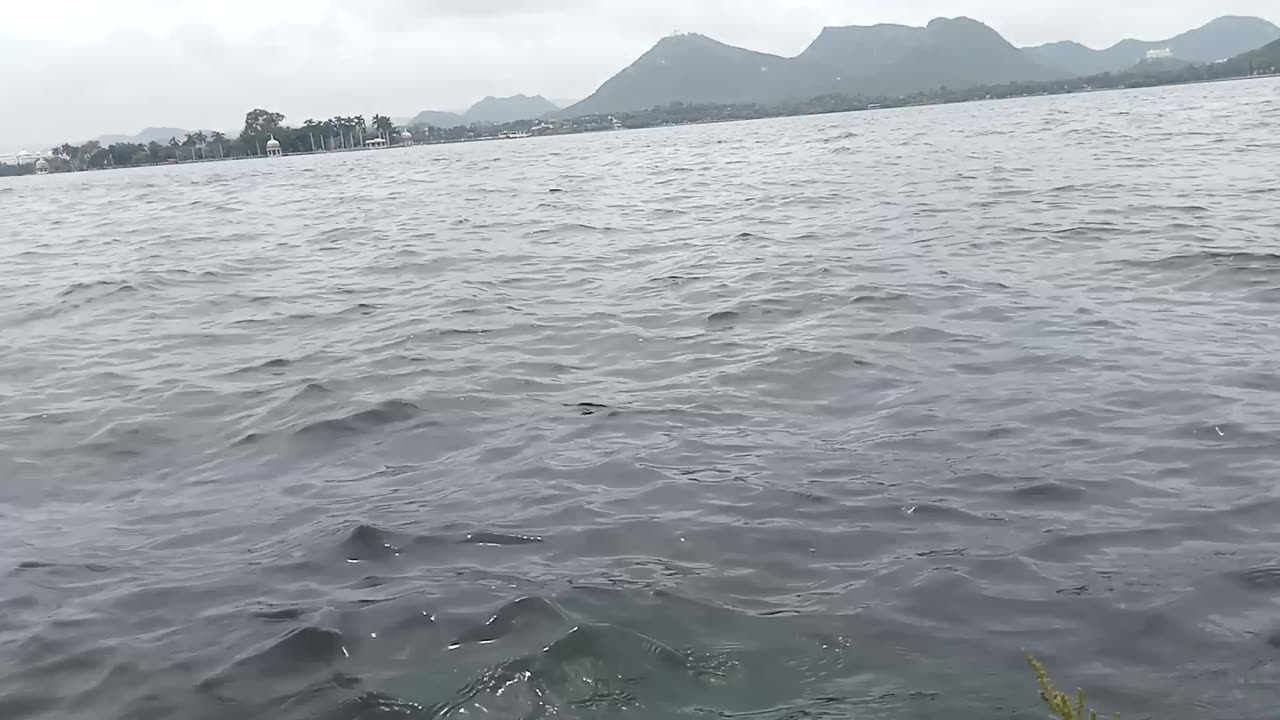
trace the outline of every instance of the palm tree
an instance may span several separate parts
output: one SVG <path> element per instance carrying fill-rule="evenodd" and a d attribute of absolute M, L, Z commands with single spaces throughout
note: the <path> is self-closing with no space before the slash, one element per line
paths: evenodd
<path fill-rule="evenodd" d="M 316 144 L 314 131 L 318 125 L 313 119 L 307 119 L 303 124 L 303 128 L 307 131 L 310 142 L 312 152 L 316 152 Z"/>
<path fill-rule="evenodd" d="M 336 138 L 339 142 L 335 143 L 340 147 L 345 148 L 345 141 L 343 138 L 343 118 L 336 116 L 330 121 L 332 128 L 331 139 Z"/>
<path fill-rule="evenodd" d="M 224 159 L 224 152 L 223 143 L 225 143 L 227 139 L 226 133 L 216 131 L 211 132 L 209 140 L 217 145 L 219 159 Z"/>
<path fill-rule="evenodd" d="M 353 122 L 356 129 L 358 131 L 359 145 L 363 147 L 365 143 L 365 135 L 367 131 L 367 127 L 365 117 L 362 115 L 358 115 L 353 118 Z"/>
<path fill-rule="evenodd" d="M 336 134 L 338 131 L 338 123 L 337 118 L 332 118 L 324 122 L 326 133 L 329 139 L 329 150 L 331 151 L 336 150 Z"/>
<path fill-rule="evenodd" d="M 375 129 L 384 140 L 390 141 L 390 134 L 394 129 L 394 125 L 389 117 L 377 114 L 373 118 L 373 125 Z"/>
<path fill-rule="evenodd" d="M 196 145 L 200 148 L 201 154 L 201 159 L 207 159 L 207 152 L 206 147 L 208 140 L 208 136 L 202 131 L 198 131 L 191 136 Z"/>

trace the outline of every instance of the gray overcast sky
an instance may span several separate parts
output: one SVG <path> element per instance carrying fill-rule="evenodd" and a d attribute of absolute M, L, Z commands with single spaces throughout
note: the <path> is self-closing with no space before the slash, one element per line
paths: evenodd
<path fill-rule="evenodd" d="M 552 98 L 580 98 L 672 31 L 697 31 L 733 44 L 786 55 L 798 54 L 823 26 L 891 22 L 920 25 L 937 16 L 966 15 L 984 21 L 1019 46 L 1069 38 L 1099 47 L 1129 36 L 1160 40 L 1224 14 L 1257 15 L 1280 23 L 1279 0 L 220 0 L 0 0 L 0 97 L 23 110 L 0 114 L 0 150 L 85 139 L 106 133 L 133 133 L 145 126 L 234 129 L 255 105 L 286 113 L 291 122 L 343 114 L 408 116 L 424 109 L 460 109 L 485 95 L 542 94 Z"/>

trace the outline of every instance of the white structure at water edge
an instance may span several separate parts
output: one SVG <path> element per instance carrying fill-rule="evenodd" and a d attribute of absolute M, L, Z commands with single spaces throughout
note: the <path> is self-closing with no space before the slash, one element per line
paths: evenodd
<path fill-rule="evenodd" d="M 366 146 L 372 148 L 384 148 L 387 146 L 387 142 L 384 138 L 378 137 L 368 139 L 365 143 Z"/>
<path fill-rule="evenodd" d="M 413 136 L 411 132 L 407 129 L 402 131 L 400 137 L 402 145 L 413 145 Z"/>
<path fill-rule="evenodd" d="M 283 157 L 283 152 L 280 142 L 271 136 L 266 145 L 266 153 L 267 157 Z"/>
<path fill-rule="evenodd" d="M 35 173 L 38 175 L 45 175 L 49 173 L 49 164 L 45 158 L 39 158 L 35 164 Z"/>

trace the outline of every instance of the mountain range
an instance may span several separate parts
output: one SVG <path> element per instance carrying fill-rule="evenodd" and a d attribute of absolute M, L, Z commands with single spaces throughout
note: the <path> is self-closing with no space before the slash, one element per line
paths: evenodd
<path fill-rule="evenodd" d="M 800 55 L 790 58 L 734 47 L 698 34 L 669 35 L 585 99 L 561 112 L 566 117 L 641 110 L 674 102 L 697 103 L 777 103 L 829 94 L 901 96 L 946 86 L 955 88 L 1078 77 L 1129 69 L 1145 58 L 1149 50 L 1169 49 L 1175 59 L 1187 62 L 1209 62 L 1240 55 L 1280 38 L 1280 27 L 1260 18 L 1224 17 L 1170 39 L 1150 42 L 1128 40 L 1098 51 L 1077 43 L 1059 43 L 1017 49 L 993 29 L 971 18 L 937 18 L 924 27 L 887 24 L 825 28 Z"/>
<path fill-rule="evenodd" d="M 152 141 L 167 144 L 171 139 L 176 138 L 181 141 L 188 134 L 196 131 L 177 128 L 165 127 L 147 127 L 135 135 L 114 134 L 102 136 L 96 139 L 103 147 L 119 143 L 134 143 L 146 145 Z"/>
<path fill-rule="evenodd" d="M 560 107 L 540 95 L 530 96 L 522 94 L 508 97 L 500 98 L 489 96 L 471 106 L 468 110 L 462 113 L 429 110 L 421 112 L 409 121 L 409 125 L 424 125 L 447 128 L 478 123 L 502 124 L 522 120 L 537 119 L 560 111 Z"/>
<path fill-rule="evenodd" d="M 1154 41 L 1127 39 L 1101 50 L 1068 41 L 1017 49 L 992 28 L 969 18 L 938 18 L 923 27 L 889 24 L 825 28 L 801 54 L 788 58 L 728 45 L 697 33 L 667 36 L 581 102 L 551 101 L 541 96 L 486 97 L 461 113 L 425 110 L 411 119 L 399 118 L 396 123 L 449 128 L 477 123 L 498 124 L 553 116 L 569 117 L 641 110 L 672 103 L 771 104 L 835 94 L 858 96 L 902 96 L 947 86 L 957 89 L 1010 82 L 1076 78 L 1132 69 L 1141 62 L 1149 70 L 1236 58 L 1261 68 L 1280 67 L 1280 27 L 1261 18 L 1226 16 L 1170 38 Z M 96 139 L 104 146 L 124 142 L 145 144 L 184 138 L 192 130 L 151 126 L 134 135 L 105 135 Z M 1144 63 L 1150 50 L 1167 50 L 1171 56 Z"/>
<path fill-rule="evenodd" d="M 1162 41 L 1145 41 L 1126 39 L 1108 48 L 1096 50 L 1075 42 L 1059 42 L 1024 49 L 1025 53 L 1038 63 L 1059 69 L 1074 76 L 1087 76 L 1130 68 L 1145 58 L 1147 51 L 1169 49 L 1176 60 L 1193 63 L 1206 63 L 1227 59 L 1258 48 L 1280 38 L 1280 28 L 1266 20 L 1248 17 L 1227 16 L 1216 19 L 1204 26 Z"/>
<path fill-rule="evenodd" d="M 1280 38 L 1258 49 L 1239 56 L 1237 60 L 1248 64 L 1254 68 L 1266 71 L 1268 69 L 1273 72 L 1280 68 Z"/>

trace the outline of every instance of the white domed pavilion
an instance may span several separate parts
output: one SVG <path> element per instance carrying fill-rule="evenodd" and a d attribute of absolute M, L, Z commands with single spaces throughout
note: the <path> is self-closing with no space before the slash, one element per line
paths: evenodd
<path fill-rule="evenodd" d="M 266 144 L 266 153 L 267 157 L 282 157 L 283 153 L 281 143 L 273 137 L 272 135 Z"/>
<path fill-rule="evenodd" d="M 39 158 L 35 164 L 35 173 L 38 175 L 45 175 L 49 173 L 49 164 L 45 158 Z"/>
<path fill-rule="evenodd" d="M 402 131 L 400 137 L 402 145 L 413 145 L 413 136 L 411 132 L 407 129 Z"/>

